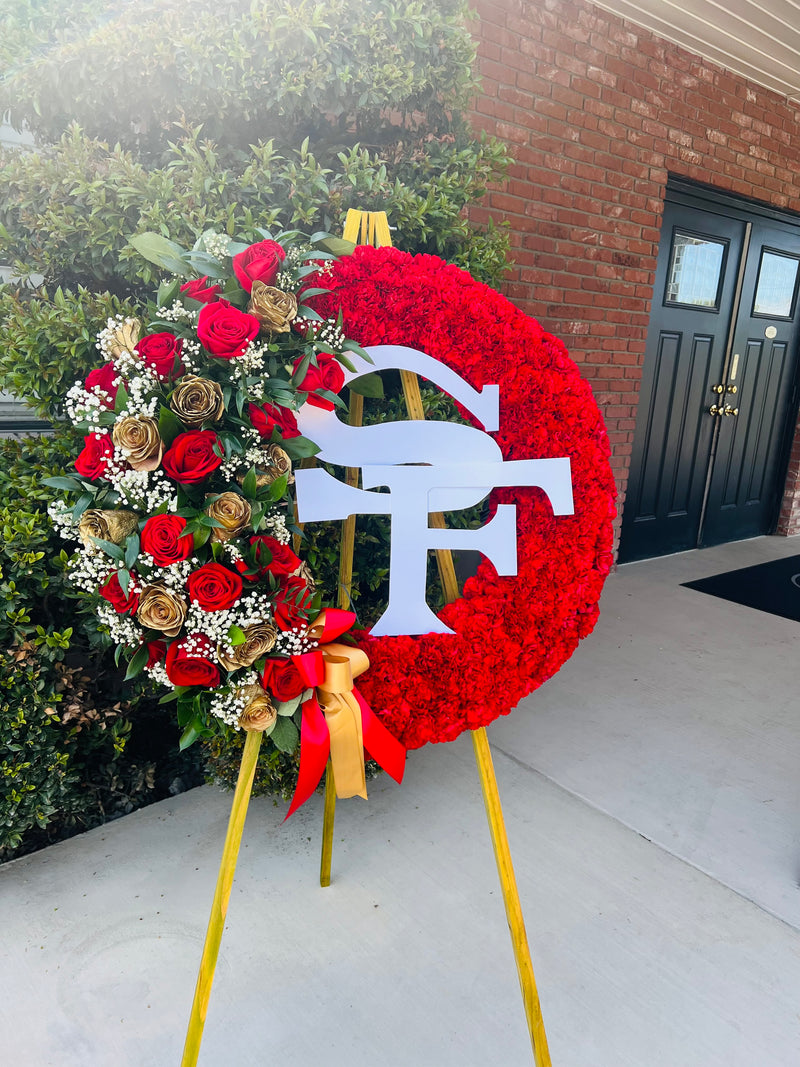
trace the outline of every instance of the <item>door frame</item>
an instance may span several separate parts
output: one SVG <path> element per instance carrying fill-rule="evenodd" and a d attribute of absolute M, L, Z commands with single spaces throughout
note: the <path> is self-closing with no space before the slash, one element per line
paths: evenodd
<path fill-rule="evenodd" d="M 759 218 L 788 227 L 796 233 L 800 233 L 800 215 L 721 190 L 713 186 L 669 175 L 664 194 L 664 202 L 697 210 L 704 210 L 730 217 L 744 223 L 750 223 Z M 774 533 L 779 523 L 791 458 L 791 451 L 800 409 L 800 357 L 795 362 L 795 367 L 785 421 L 781 432 L 780 455 L 772 512 L 767 533 Z M 639 419 L 647 414 L 643 409 L 641 387 L 645 379 L 644 368 L 637 403 L 635 433 L 640 430 Z M 698 548 L 701 541 L 708 491 L 707 486 L 698 531 Z M 651 299 L 650 314 L 651 322 L 655 302 L 661 298 L 654 288 Z M 704 474 L 705 479 L 710 478 L 714 449 L 712 449 L 707 470 Z M 736 318 L 732 313 L 728 331 L 731 340 Z M 663 228 L 659 238 L 658 257 L 662 254 L 664 237 Z M 743 270 L 745 257 L 744 253 L 738 269 Z M 621 545 L 621 553 L 624 559 L 624 541 Z M 737 301 L 742 295 L 737 293 Z"/>

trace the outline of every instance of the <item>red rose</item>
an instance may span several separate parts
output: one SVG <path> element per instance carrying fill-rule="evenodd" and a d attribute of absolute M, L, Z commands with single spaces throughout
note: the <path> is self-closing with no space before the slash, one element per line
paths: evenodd
<path fill-rule="evenodd" d="M 90 392 L 97 392 L 98 390 L 109 397 L 110 401 L 102 398 L 102 408 L 113 408 L 117 393 L 118 385 L 114 384 L 115 380 L 119 375 L 113 363 L 109 362 L 100 367 L 93 370 L 89 373 L 85 381 L 85 389 Z"/>
<path fill-rule="evenodd" d="M 211 562 L 199 568 L 188 576 L 187 583 L 190 599 L 196 602 L 203 610 L 210 612 L 230 608 L 241 595 L 243 585 L 242 578 L 219 563 Z"/>
<path fill-rule="evenodd" d="M 146 668 L 150 668 L 163 661 L 165 657 L 167 646 L 166 642 L 162 640 L 154 640 L 146 643 L 148 656 L 148 660 L 146 664 Z"/>
<path fill-rule="evenodd" d="M 158 514 L 149 518 L 142 529 L 140 542 L 142 551 L 152 556 L 155 563 L 160 566 L 167 566 L 178 561 L 187 559 L 193 552 L 194 540 L 191 534 L 186 535 L 182 533 L 187 524 L 186 519 L 180 516 L 168 514 Z"/>
<path fill-rule="evenodd" d="M 301 565 L 301 560 L 288 546 L 267 535 L 256 535 L 250 538 L 255 564 L 255 573 L 246 574 L 249 569 L 243 560 L 237 560 L 235 565 L 240 572 L 251 581 L 256 581 L 268 573 L 278 576 L 288 576 L 294 573 Z"/>
<path fill-rule="evenodd" d="M 295 627 L 306 623 L 313 596 L 306 583 L 302 578 L 296 576 L 287 578 L 282 586 L 279 596 L 274 608 L 274 619 L 277 626 L 284 631 L 288 631 Z"/>
<path fill-rule="evenodd" d="M 298 669 L 291 659 L 267 659 L 261 685 L 267 690 L 280 702 L 288 701 L 300 695 L 307 687 Z"/>
<path fill-rule="evenodd" d="M 81 476 L 86 477 L 93 481 L 103 476 L 106 472 L 114 453 L 114 446 L 110 434 L 92 434 L 84 437 L 85 447 L 75 460 L 75 468 Z"/>
<path fill-rule="evenodd" d="M 203 303 L 208 303 L 215 300 L 221 290 L 221 286 L 217 284 L 207 284 L 209 281 L 207 275 L 197 279 L 193 279 L 180 286 L 180 291 L 193 300 Z"/>
<path fill-rule="evenodd" d="M 100 595 L 110 603 L 119 614 L 131 614 L 137 610 L 140 595 L 131 591 L 129 585 L 129 593 L 125 594 L 122 589 L 117 571 L 112 571 L 105 583 L 99 589 Z"/>
<path fill-rule="evenodd" d="M 185 369 L 179 358 L 184 340 L 179 339 L 169 332 L 162 332 L 149 335 L 140 339 L 136 346 L 136 351 L 143 359 L 146 365 L 154 369 L 161 380 L 172 380 L 184 373 Z"/>
<path fill-rule="evenodd" d="M 195 633 L 179 641 L 172 642 L 166 652 L 165 666 L 168 678 L 176 686 L 202 686 L 210 688 L 216 687 L 220 680 L 220 671 L 212 659 L 213 649 L 211 641 L 203 634 Z"/>
<path fill-rule="evenodd" d="M 262 438 L 270 440 L 276 427 L 284 439 L 288 439 L 300 436 L 295 416 L 291 409 L 267 403 L 260 406 L 249 404 L 249 415 L 252 426 L 256 429 Z"/>
<path fill-rule="evenodd" d="M 260 329 L 260 321 L 253 316 L 239 310 L 222 298 L 214 302 L 205 304 L 199 315 L 197 329 L 198 338 L 209 353 L 219 358 L 232 359 L 242 355 L 250 342 L 256 338 Z"/>
<path fill-rule="evenodd" d="M 253 281 L 259 280 L 268 286 L 273 285 L 285 257 L 286 253 L 280 244 L 272 240 L 264 240 L 249 247 L 244 251 L 233 257 L 232 264 L 235 275 L 242 286 L 247 292 L 251 293 Z"/>
<path fill-rule="evenodd" d="M 201 482 L 222 464 L 222 446 L 219 438 L 213 430 L 194 430 L 178 435 L 162 459 L 162 468 L 171 479 L 183 484 L 193 484 Z"/>
<path fill-rule="evenodd" d="M 344 384 L 344 371 L 338 362 L 332 357 L 318 356 L 318 366 L 309 365 L 303 380 L 297 384 L 297 389 L 309 393 L 308 403 L 329 410 L 333 410 L 334 404 L 330 401 L 314 394 L 322 388 L 338 395 Z M 303 357 L 301 357 L 294 363 L 294 372 L 296 373 Z"/>

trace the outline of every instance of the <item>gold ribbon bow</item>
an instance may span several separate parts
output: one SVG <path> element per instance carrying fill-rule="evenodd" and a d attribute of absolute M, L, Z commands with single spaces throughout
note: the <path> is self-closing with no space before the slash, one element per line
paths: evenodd
<path fill-rule="evenodd" d="M 354 680 L 369 668 L 369 659 L 361 649 L 334 642 L 321 647 L 324 664 L 324 679 L 317 687 L 317 698 L 326 720 L 330 735 L 330 754 L 337 797 L 344 798 L 356 796 L 367 797 L 365 773 L 362 716 L 361 707 L 353 694 Z"/>

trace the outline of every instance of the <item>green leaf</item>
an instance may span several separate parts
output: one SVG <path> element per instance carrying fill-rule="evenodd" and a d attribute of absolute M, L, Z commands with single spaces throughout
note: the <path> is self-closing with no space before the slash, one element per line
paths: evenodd
<path fill-rule="evenodd" d="M 258 492 L 257 479 L 257 475 L 255 467 L 251 467 L 244 479 L 242 485 L 243 495 L 249 500 L 255 500 Z"/>
<path fill-rule="evenodd" d="M 84 493 L 77 501 L 73 509 L 72 516 L 74 521 L 77 521 L 92 504 L 94 497 L 89 493 Z"/>
<path fill-rule="evenodd" d="M 178 279 L 162 282 L 159 286 L 157 294 L 157 303 L 159 307 L 170 307 L 179 295 L 180 291 L 180 283 Z"/>
<path fill-rule="evenodd" d="M 127 390 L 122 382 L 117 389 L 114 405 L 114 413 L 118 414 L 126 408 L 129 400 Z"/>
<path fill-rule="evenodd" d="M 284 474 L 275 479 L 268 487 L 268 498 L 273 502 L 281 499 L 286 493 L 288 485 L 288 475 Z"/>
<path fill-rule="evenodd" d="M 375 373 L 363 375 L 349 383 L 350 391 L 366 397 L 381 398 L 384 396 L 384 392 L 383 383 L 379 375 Z"/>
<path fill-rule="evenodd" d="M 308 438 L 301 437 L 297 437 L 282 441 L 281 446 L 293 460 L 300 459 L 309 458 L 316 455 L 320 451 L 320 447 Z"/>
<path fill-rule="evenodd" d="M 122 549 L 117 545 L 111 542 L 93 536 L 91 540 L 108 555 L 117 560 L 124 563 L 124 554 Z"/>
<path fill-rule="evenodd" d="M 300 735 L 298 730 L 291 718 L 283 716 L 278 716 L 272 729 L 268 734 L 275 745 L 279 750 L 285 753 L 293 753 L 296 749 L 299 742 Z"/>
<path fill-rule="evenodd" d="M 129 238 L 130 245 L 142 256 L 149 261 L 166 270 L 184 277 L 189 275 L 190 269 L 184 257 L 184 250 L 178 245 L 157 233 L 153 232 L 146 232 Z"/>
<path fill-rule="evenodd" d="M 198 717 L 194 717 L 189 723 L 184 730 L 179 740 L 179 750 L 183 751 L 192 745 L 198 738 L 201 734 L 204 728 L 203 722 Z"/>
<path fill-rule="evenodd" d="M 245 634 L 239 627 L 234 624 L 228 629 L 228 637 L 231 643 L 234 647 L 245 643 L 247 639 Z"/>
<path fill-rule="evenodd" d="M 129 663 L 125 676 L 125 680 L 129 680 L 137 675 L 143 670 L 148 658 L 148 651 L 146 645 L 142 644 L 131 659 Z"/>
<path fill-rule="evenodd" d="M 303 699 L 304 694 L 300 693 L 297 697 L 285 702 L 276 702 L 275 706 L 278 716 L 291 716 L 297 709 Z"/>
<path fill-rule="evenodd" d="M 161 405 L 159 409 L 158 426 L 160 436 L 168 448 L 171 445 L 177 436 L 185 432 L 185 428 L 178 418 L 171 409 Z"/>
<path fill-rule="evenodd" d="M 337 257 L 351 255 L 356 247 L 354 243 L 345 240 L 331 235 L 311 243 L 316 247 L 324 251 L 330 252 Z"/>
<path fill-rule="evenodd" d="M 130 570 L 138 557 L 140 546 L 139 535 L 133 532 L 128 538 L 126 542 L 124 560 L 126 568 Z"/>
<path fill-rule="evenodd" d="M 76 492 L 80 491 L 81 483 L 76 479 L 65 476 L 52 477 L 41 479 L 42 484 L 55 488 L 71 490 Z"/>
<path fill-rule="evenodd" d="M 128 594 L 131 577 L 130 573 L 128 569 L 122 568 L 117 571 L 118 580 L 123 593 L 126 597 Z"/>

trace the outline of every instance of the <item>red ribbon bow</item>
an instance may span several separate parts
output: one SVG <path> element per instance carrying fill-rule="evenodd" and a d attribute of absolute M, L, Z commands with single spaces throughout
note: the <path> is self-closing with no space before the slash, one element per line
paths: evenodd
<path fill-rule="evenodd" d="M 399 784 L 403 779 L 406 749 L 383 725 L 352 683 L 352 678 L 367 668 L 369 660 L 361 650 L 335 643 L 334 639 L 348 631 L 355 621 L 355 614 L 333 608 L 324 610 L 309 629 L 309 635 L 319 640 L 319 647 L 313 651 L 292 658 L 307 685 L 315 688 L 314 694 L 302 706 L 300 763 L 296 789 L 285 819 L 290 817 L 314 792 L 325 770 L 331 750 L 331 730 L 326 714 L 359 715 L 355 725 L 363 743 L 360 747 L 360 758 L 363 766 L 364 749 Z M 366 795 L 366 789 L 362 788 L 338 795 Z"/>

